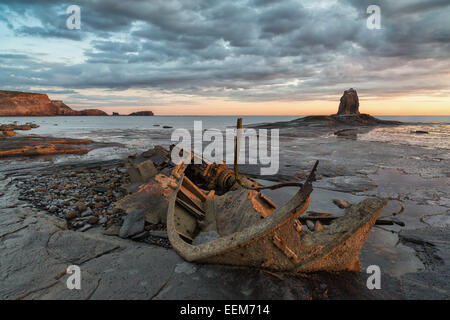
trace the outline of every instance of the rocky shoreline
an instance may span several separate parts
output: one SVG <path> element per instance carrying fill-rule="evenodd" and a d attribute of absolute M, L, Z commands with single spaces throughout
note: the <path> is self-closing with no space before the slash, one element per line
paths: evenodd
<path fill-rule="evenodd" d="M 63 165 L 55 168 L 39 171 L 31 176 L 22 177 L 13 181 L 18 191 L 18 200 L 26 202 L 29 206 L 61 219 L 65 220 L 65 227 L 69 230 L 84 232 L 95 227 L 101 229 L 102 234 L 109 236 L 119 236 L 119 232 L 127 215 L 125 211 L 114 205 L 132 192 L 126 188 L 130 185 L 130 178 L 123 161 L 109 161 L 102 163 L 96 163 L 88 165 Z M 137 234 L 130 235 L 131 239 L 167 248 L 171 248 L 165 229 L 165 225 L 147 223 L 142 231 Z"/>
<path fill-rule="evenodd" d="M 404 125 L 404 123 L 397 121 L 382 120 L 367 114 L 336 115 L 322 116 L 309 116 L 289 121 L 268 123 L 248 126 L 254 128 L 275 129 L 285 128 L 283 129 L 293 128 L 297 129 L 324 130 L 342 130 L 346 128 L 366 128 L 370 129 L 375 127 L 384 126 L 393 126 Z"/>
<path fill-rule="evenodd" d="M 16 135 L 16 130 L 23 130 L 27 131 L 40 127 L 37 125 L 32 123 L 28 123 L 23 125 L 11 124 L 0 124 L 0 159 L 4 158 L 25 157 L 50 156 L 65 154 L 83 155 L 95 149 L 110 146 L 117 146 L 120 144 L 114 143 L 101 143 L 86 139 L 76 139 L 46 136 L 32 135 Z"/>
<path fill-rule="evenodd" d="M 449 299 L 449 280 L 450 206 L 448 161 L 439 150 L 431 150 L 410 146 L 400 146 L 356 140 L 318 137 L 303 141 L 281 134 L 281 141 L 280 172 L 270 180 L 302 179 L 317 158 L 321 161 L 309 212 L 341 214 L 339 204 L 354 203 L 365 197 L 375 196 L 390 199 L 385 215 L 393 215 L 405 225 L 376 226 L 361 253 L 362 266 L 379 265 L 382 271 L 382 290 L 369 291 L 365 284 L 367 276 L 364 272 L 356 274 L 312 274 L 296 278 L 282 273 L 268 274 L 261 270 L 220 266 L 206 266 L 184 262 L 171 248 L 163 225 L 146 222 L 143 231 L 126 239 L 117 236 L 124 223 L 125 213 L 115 207 L 114 203 L 130 195 L 135 189 L 125 187 L 131 183 L 124 159 L 118 160 L 90 162 L 85 161 L 57 164 L 50 162 L 13 162 L 0 168 L 0 257 L 2 262 L 0 279 L 6 284 L 0 290 L 0 297 L 9 299 L 80 298 L 104 299 L 113 298 L 161 299 L 180 298 L 246 298 L 325 299 L 345 298 L 354 299 L 402 299 L 409 298 L 430 299 Z M 75 294 L 65 288 L 65 268 L 72 263 L 80 263 L 84 271 L 86 289 Z M 258 178 L 258 168 L 242 165 L 242 173 Z M 289 194 L 279 194 L 279 199 L 290 198 Z M 18 263 L 27 265 L 23 270 L 19 268 Z M 207 274 L 219 279 L 214 281 Z M 116 273 L 125 275 L 117 278 Z"/>

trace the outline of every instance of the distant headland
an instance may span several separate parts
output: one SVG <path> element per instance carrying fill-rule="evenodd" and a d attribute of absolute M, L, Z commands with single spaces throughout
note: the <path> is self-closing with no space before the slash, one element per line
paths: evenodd
<path fill-rule="evenodd" d="M 51 100 L 47 94 L 0 90 L 0 116 L 108 116 L 108 114 L 102 110 L 96 109 L 74 110 L 68 106 L 61 100 Z M 141 111 L 132 113 L 128 116 L 152 116 L 154 115 L 152 111 Z"/>
<path fill-rule="evenodd" d="M 139 112 L 134 112 L 129 114 L 128 116 L 154 116 L 154 113 L 151 111 L 137 111 Z M 115 112 L 113 112 L 112 116 L 122 116 L 119 113 Z"/>

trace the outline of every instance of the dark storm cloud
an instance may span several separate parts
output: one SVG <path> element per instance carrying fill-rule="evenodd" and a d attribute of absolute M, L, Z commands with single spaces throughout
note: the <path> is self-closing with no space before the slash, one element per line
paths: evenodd
<path fill-rule="evenodd" d="M 450 31 L 450 12 L 449 1 L 439 0 L 392 1 L 382 0 L 344 0 L 322 6 L 315 1 L 282 0 L 208 1 L 129 0 L 125 1 L 77 1 L 82 10 L 81 30 L 69 30 L 65 27 L 67 3 L 48 0 L 35 1 L 17 0 L 12 3 L 8 1 L 0 1 L 0 20 L 18 36 L 67 39 L 77 46 L 80 41 L 89 41 L 90 47 L 84 51 L 85 63 L 73 65 L 45 62 L 32 57 L 21 57 L 21 68 L 15 68 L 8 53 L 0 55 L 0 62 L 3 66 L 0 81 L 1 85 L 56 86 L 71 88 L 151 88 L 167 92 L 219 97 L 242 100 L 308 99 L 337 94 L 349 86 L 359 87 L 371 94 L 409 93 L 419 89 L 446 88 L 440 79 L 449 73 Z M 382 12 L 382 30 L 366 29 L 367 7 L 372 4 L 380 5 Z M 37 19 L 42 26 L 15 25 L 14 18 L 18 15 Z"/>

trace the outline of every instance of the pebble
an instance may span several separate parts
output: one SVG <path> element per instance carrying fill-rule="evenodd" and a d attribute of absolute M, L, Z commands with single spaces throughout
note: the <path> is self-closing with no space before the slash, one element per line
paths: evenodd
<path fill-rule="evenodd" d="M 76 204 L 75 202 L 75 207 L 77 208 L 79 212 L 83 212 L 87 210 L 87 206 L 82 202 L 77 202 Z"/>
<path fill-rule="evenodd" d="M 151 230 L 150 229 L 149 234 L 156 237 L 168 239 L 168 236 L 167 231 L 163 230 Z"/>
<path fill-rule="evenodd" d="M 92 216 L 87 220 L 88 222 L 88 223 L 92 225 L 97 224 L 98 220 L 99 221 L 98 217 L 94 216 Z"/>
<path fill-rule="evenodd" d="M 314 231 L 315 227 L 314 223 L 310 220 L 306 220 L 306 222 L 307 226 L 310 231 Z"/>
<path fill-rule="evenodd" d="M 103 208 L 104 205 L 102 203 L 98 202 L 94 204 L 94 207 L 98 209 L 101 208 Z"/>
<path fill-rule="evenodd" d="M 149 233 L 148 231 L 144 231 L 131 237 L 132 240 L 136 240 L 137 241 L 145 239 L 148 235 Z"/>
<path fill-rule="evenodd" d="M 118 235 L 121 227 L 116 225 L 112 225 L 114 226 L 111 226 L 107 229 L 102 232 L 105 235 L 114 236 Z"/>
<path fill-rule="evenodd" d="M 347 202 L 349 201 L 337 199 L 333 199 L 333 203 L 339 207 L 339 208 L 343 209 L 347 208 L 351 206 L 351 203 Z"/>
<path fill-rule="evenodd" d="M 123 210 L 114 207 L 114 203 L 126 196 L 129 192 L 124 186 L 130 183 L 127 168 L 118 166 L 118 168 L 97 168 L 77 169 L 63 167 L 54 172 L 45 173 L 32 177 L 17 179 L 15 183 L 19 191 L 19 197 L 29 205 L 38 209 L 45 210 L 50 214 L 65 219 L 69 229 L 83 232 L 100 225 L 106 228 L 102 234 L 115 236 L 119 234 L 120 230 L 124 223 L 122 219 L 127 216 Z M 171 248 L 166 231 L 162 230 L 157 226 L 157 230 L 152 230 L 156 226 L 150 226 L 151 230 L 147 230 L 144 220 L 139 219 L 124 228 L 133 240 L 149 243 L 167 248 Z"/>
<path fill-rule="evenodd" d="M 78 231 L 83 232 L 87 231 L 88 229 L 92 228 L 92 225 L 88 224 L 84 225 L 83 227 L 78 230 Z"/>
<path fill-rule="evenodd" d="M 54 213 L 59 209 L 55 206 L 53 205 L 49 207 L 48 211 L 51 213 Z"/>
<path fill-rule="evenodd" d="M 85 217 L 93 215 L 93 212 L 91 208 L 87 208 L 81 215 L 83 217 Z"/>
<path fill-rule="evenodd" d="M 96 186 L 92 188 L 94 191 L 104 193 L 108 191 L 108 188 L 101 186 Z"/>
<path fill-rule="evenodd" d="M 317 220 L 315 224 L 314 229 L 316 231 L 320 231 L 324 230 L 324 228 L 321 222 Z"/>
<path fill-rule="evenodd" d="M 71 220 L 77 217 L 78 217 L 78 213 L 75 211 L 71 211 L 67 213 L 64 216 L 66 220 Z"/>

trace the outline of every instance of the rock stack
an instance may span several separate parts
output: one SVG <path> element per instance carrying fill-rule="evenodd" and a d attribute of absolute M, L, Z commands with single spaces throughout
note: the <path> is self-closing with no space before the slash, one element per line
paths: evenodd
<path fill-rule="evenodd" d="M 349 88 L 351 89 L 344 91 L 344 93 L 340 100 L 340 103 L 337 115 L 359 115 L 359 101 L 357 93 L 353 88 Z"/>

